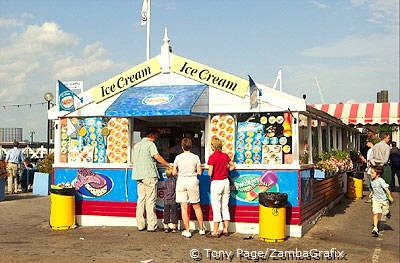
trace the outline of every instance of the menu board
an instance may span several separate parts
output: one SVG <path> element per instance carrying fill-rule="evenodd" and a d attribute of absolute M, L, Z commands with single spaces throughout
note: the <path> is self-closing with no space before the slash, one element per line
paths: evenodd
<path fill-rule="evenodd" d="M 263 156 L 262 163 L 265 164 L 280 164 L 284 163 L 282 161 L 283 156 L 282 153 L 282 145 L 263 145 L 262 148 L 262 158 Z"/>
<path fill-rule="evenodd" d="M 235 133 L 235 125 L 234 118 L 230 115 L 224 114 L 214 115 L 211 120 L 210 125 L 210 136 L 211 140 L 216 137 L 222 140 L 223 146 L 222 151 L 226 153 L 232 160 L 235 154 L 235 143 L 234 139 Z"/>
<path fill-rule="evenodd" d="M 273 164 L 292 163 L 292 136 L 291 117 L 289 112 L 284 113 L 271 113 L 260 116 L 259 122 L 264 125 L 264 135 L 262 143 L 263 145 L 263 152 L 262 164 Z"/>
<path fill-rule="evenodd" d="M 263 135 L 263 125 L 258 123 L 250 122 L 242 122 L 238 124 L 238 130 L 236 140 L 236 149 L 235 162 L 239 164 L 260 164 L 262 159 L 262 154 L 261 150 Z"/>
<path fill-rule="evenodd" d="M 109 134 L 107 138 L 107 157 L 111 163 L 123 163 L 127 161 L 128 157 L 128 148 L 129 150 L 128 143 L 129 139 L 128 128 L 128 124 L 129 122 L 127 118 L 111 118 L 108 122 L 107 126 Z"/>

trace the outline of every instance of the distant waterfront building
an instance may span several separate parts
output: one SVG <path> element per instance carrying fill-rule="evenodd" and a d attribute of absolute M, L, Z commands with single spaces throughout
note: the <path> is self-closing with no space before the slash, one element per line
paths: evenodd
<path fill-rule="evenodd" d="M 22 135 L 23 129 L 21 128 L 0 128 L 0 142 L 11 142 L 15 141 L 22 142 Z"/>

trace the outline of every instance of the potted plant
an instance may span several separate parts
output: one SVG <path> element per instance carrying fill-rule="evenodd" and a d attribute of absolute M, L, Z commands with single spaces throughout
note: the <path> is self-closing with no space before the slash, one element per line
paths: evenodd
<path fill-rule="evenodd" d="M 320 160 L 316 163 L 315 168 L 317 169 L 314 174 L 314 178 L 323 179 L 334 175 L 338 173 L 349 171 L 353 169 L 353 164 L 349 153 L 342 151 L 334 150 L 330 152 L 323 152 L 320 156 Z"/>

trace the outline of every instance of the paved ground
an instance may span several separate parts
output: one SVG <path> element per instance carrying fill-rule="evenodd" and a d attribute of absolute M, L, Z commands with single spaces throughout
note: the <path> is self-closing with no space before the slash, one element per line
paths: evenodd
<path fill-rule="evenodd" d="M 218 239 L 211 239 L 195 234 L 193 238 L 187 240 L 179 234 L 158 232 L 154 233 L 140 232 L 131 227 L 82 227 L 69 231 L 51 231 L 48 225 L 49 197 L 37 197 L 30 194 L 20 194 L 8 196 L 5 202 L 0 202 L 0 262 L 54 262 L 58 263 L 69 262 L 77 263 L 102 262 L 138 262 L 153 259 L 153 262 L 196 262 L 189 256 L 191 249 L 197 249 L 201 254 L 202 258 L 199 262 L 207 262 L 216 261 L 229 262 L 230 259 L 209 258 L 207 252 L 213 250 L 215 256 L 217 251 L 236 252 L 231 262 L 258 262 L 249 252 L 248 258 L 239 258 L 239 253 L 242 249 L 242 256 L 246 256 L 245 251 L 264 251 L 273 249 L 284 250 L 303 250 L 308 251 L 312 249 L 345 251 L 347 262 L 382 262 L 386 263 L 399 262 L 399 193 L 394 193 L 396 202 L 392 207 L 393 218 L 385 224 L 385 229 L 379 238 L 371 238 L 371 218 L 370 205 L 361 200 L 355 201 L 345 199 L 323 218 L 302 238 L 292 238 L 282 243 L 266 243 L 258 241 L 256 236 L 249 236 L 238 234 Z"/>

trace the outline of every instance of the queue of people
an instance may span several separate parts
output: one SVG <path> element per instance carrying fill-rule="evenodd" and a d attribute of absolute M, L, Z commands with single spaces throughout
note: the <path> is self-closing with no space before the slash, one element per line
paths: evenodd
<path fill-rule="evenodd" d="M 7 152 L 5 159 L 7 175 L 7 190 L 9 194 L 14 194 L 20 191 L 25 192 L 32 190 L 34 174 L 37 171 L 33 164 L 28 161 L 24 156 L 21 150 L 18 149 L 19 143 L 14 141 L 12 150 Z"/>
<path fill-rule="evenodd" d="M 206 235 L 206 230 L 203 221 L 203 215 L 200 204 L 200 193 L 198 176 L 202 173 L 200 158 L 191 151 L 192 147 L 192 139 L 187 137 L 181 139 L 181 145 L 182 153 L 178 154 L 175 159 L 173 165 L 169 164 L 158 152 L 154 142 L 156 141 L 159 134 L 157 130 L 149 130 L 141 141 L 134 146 L 133 160 L 134 164 L 133 177 L 137 182 L 138 192 L 138 198 L 136 214 L 138 230 L 143 231 L 153 232 L 157 230 L 157 219 L 155 213 L 156 196 L 158 176 L 157 166 L 157 162 L 167 167 L 166 172 L 167 180 L 163 182 L 165 191 L 164 196 L 164 232 L 177 232 L 178 220 L 178 203 L 181 209 L 181 216 L 183 223 L 183 228 L 182 235 L 187 238 L 191 238 L 192 234 L 190 231 L 188 208 L 190 204 L 194 210 L 198 224 L 198 233 L 201 235 Z M 228 204 L 230 192 L 229 172 L 235 168 L 234 164 L 227 154 L 222 153 L 222 141 L 216 138 L 211 141 L 211 147 L 214 152 L 210 157 L 208 161 L 209 168 L 208 173 L 211 180 L 211 186 L 210 191 L 213 214 L 214 227 L 213 231 L 208 233 L 206 237 L 215 238 L 224 235 L 229 236 L 228 230 L 230 219 L 229 208 Z M 223 230 L 219 232 L 220 222 L 222 225 Z M 147 220 L 143 217 L 146 211 Z M 168 227 L 172 224 L 172 228 Z"/>

